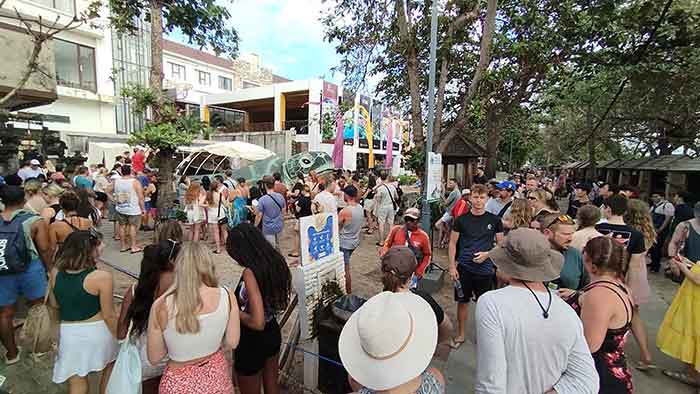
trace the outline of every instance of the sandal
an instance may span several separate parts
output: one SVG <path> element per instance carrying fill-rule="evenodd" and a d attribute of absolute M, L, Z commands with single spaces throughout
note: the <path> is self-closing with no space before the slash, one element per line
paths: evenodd
<path fill-rule="evenodd" d="M 639 360 L 635 365 L 636 369 L 643 372 L 655 369 L 658 367 L 656 365 L 650 362 L 649 363 Z"/>
<path fill-rule="evenodd" d="M 118 252 L 123 253 L 124 253 L 130 250 L 129 248 L 124 248 L 126 249 L 122 249 Z"/>
<path fill-rule="evenodd" d="M 459 341 L 454 338 L 452 338 L 450 342 L 447 345 L 452 349 L 457 349 L 462 346 L 462 345 L 465 341 L 464 339 L 460 340 Z"/>
<path fill-rule="evenodd" d="M 17 346 L 18 352 L 16 356 L 12 359 L 6 359 L 5 365 L 8 366 L 15 364 L 19 362 L 21 357 L 22 349 L 21 347 Z"/>
<path fill-rule="evenodd" d="M 300 256 L 298 254 L 290 253 L 289 252 L 288 257 L 297 258 Z"/>
<path fill-rule="evenodd" d="M 130 253 L 133 254 L 141 253 L 144 250 L 140 248 L 139 248 L 135 250 L 131 250 Z"/>
<path fill-rule="evenodd" d="M 663 370 L 663 374 L 670 378 L 685 384 L 695 387 L 700 387 L 700 382 L 699 382 L 690 376 L 686 373 L 677 371 L 667 370 Z"/>

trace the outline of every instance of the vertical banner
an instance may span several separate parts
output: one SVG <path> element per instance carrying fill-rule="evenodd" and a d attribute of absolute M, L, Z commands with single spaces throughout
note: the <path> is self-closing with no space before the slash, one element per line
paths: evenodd
<path fill-rule="evenodd" d="M 390 117 L 389 121 L 386 139 L 386 153 L 385 168 L 391 169 L 393 164 L 393 127 L 394 121 Z"/>
<path fill-rule="evenodd" d="M 336 129 L 336 115 L 338 111 L 338 86 L 334 84 L 323 81 L 323 87 L 321 99 L 321 118 L 320 122 L 321 126 L 321 141 L 325 143 L 334 143 L 336 137 L 335 133 Z"/>
<path fill-rule="evenodd" d="M 382 125 L 383 103 L 377 100 L 373 99 L 371 109 L 372 138 L 372 140 L 374 149 L 382 149 Z"/>
<path fill-rule="evenodd" d="M 369 96 L 360 95 L 359 100 L 360 111 L 358 119 L 358 129 L 360 133 L 359 136 L 360 140 L 365 139 L 367 147 L 369 151 L 368 158 L 368 168 L 374 168 L 374 157 L 372 135 L 372 128 L 370 112 L 371 104 L 371 100 Z M 359 144 L 362 148 L 362 143 Z"/>
<path fill-rule="evenodd" d="M 344 122 L 343 115 L 340 111 L 337 115 L 336 124 L 336 136 L 333 149 L 332 156 L 333 161 L 336 169 L 343 169 L 344 138 Z"/>
<path fill-rule="evenodd" d="M 344 139 L 344 143 L 347 145 L 354 145 L 355 136 L 357 128 L 355 124 L 355 120 L 354 116 L 355 112 L 355 93 L 348 89 L 344 88 L 341 100 L 341 107 L 349 108 L 343 115 L 344 127 L 343 131 Z"/>

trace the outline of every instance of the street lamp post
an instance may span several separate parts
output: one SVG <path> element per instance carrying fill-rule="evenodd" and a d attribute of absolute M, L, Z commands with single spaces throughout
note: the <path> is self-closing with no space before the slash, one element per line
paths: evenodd
<path fill-rule="evenodd" d="M 428 117 L 426 141 L 425 148 L 425 163 L 423 189 L 422 218 L 421 223 L 424 230 L 431 235 L 431 215 L 430 206 L 428 200 L 428 188 L 427 182 L 429 175 L 430 152 L 432 152 L 433 143 L 434 117 L 436 67 L 437 24 L 437 0 L 433 0 L 431 11 L 431 28 L 430 51 L 429 76 L 428 97 Z"/>

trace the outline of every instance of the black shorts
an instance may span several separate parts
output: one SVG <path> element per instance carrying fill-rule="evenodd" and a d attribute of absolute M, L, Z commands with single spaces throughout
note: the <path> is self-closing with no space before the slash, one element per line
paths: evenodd
<path fill-rule="evenodd" d="M 480 275 L 469 272 L 462 266 L 458 264 L 457 266 L 457 270 L 459 274 L 459 281 L 462 287 L 463 297 L 459 297 L 457 289 L 454 290 L 454 299 L 459 303 L 468 303 L 472 298 L 475 302 L 484 293 L 493 289 L 495 285 L 495 275 Z"/>
<path fill-rule="evenodd" d="M 275 318 L 273 318 L 267 323 L 262 331 L 253 330 L 241 324 L 241 332 L 239 344 L 235 351 L 234 367 L 236 372 L 243 376 L 251 376 L 256 374 L 262 370 L 267 359 L 274 356 L 279 353 L 281 344 L 281 335 L 280 328 Z"/>

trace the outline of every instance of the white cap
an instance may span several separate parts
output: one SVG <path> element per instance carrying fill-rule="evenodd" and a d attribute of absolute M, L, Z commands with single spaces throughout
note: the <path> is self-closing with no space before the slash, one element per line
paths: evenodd
<path fill-rule="evenodd" d="M 40 163 L 37 159 L 34 159 L 30 160 L 30 165 L 34 165 L 39 166 L 40 164 Z"/>

